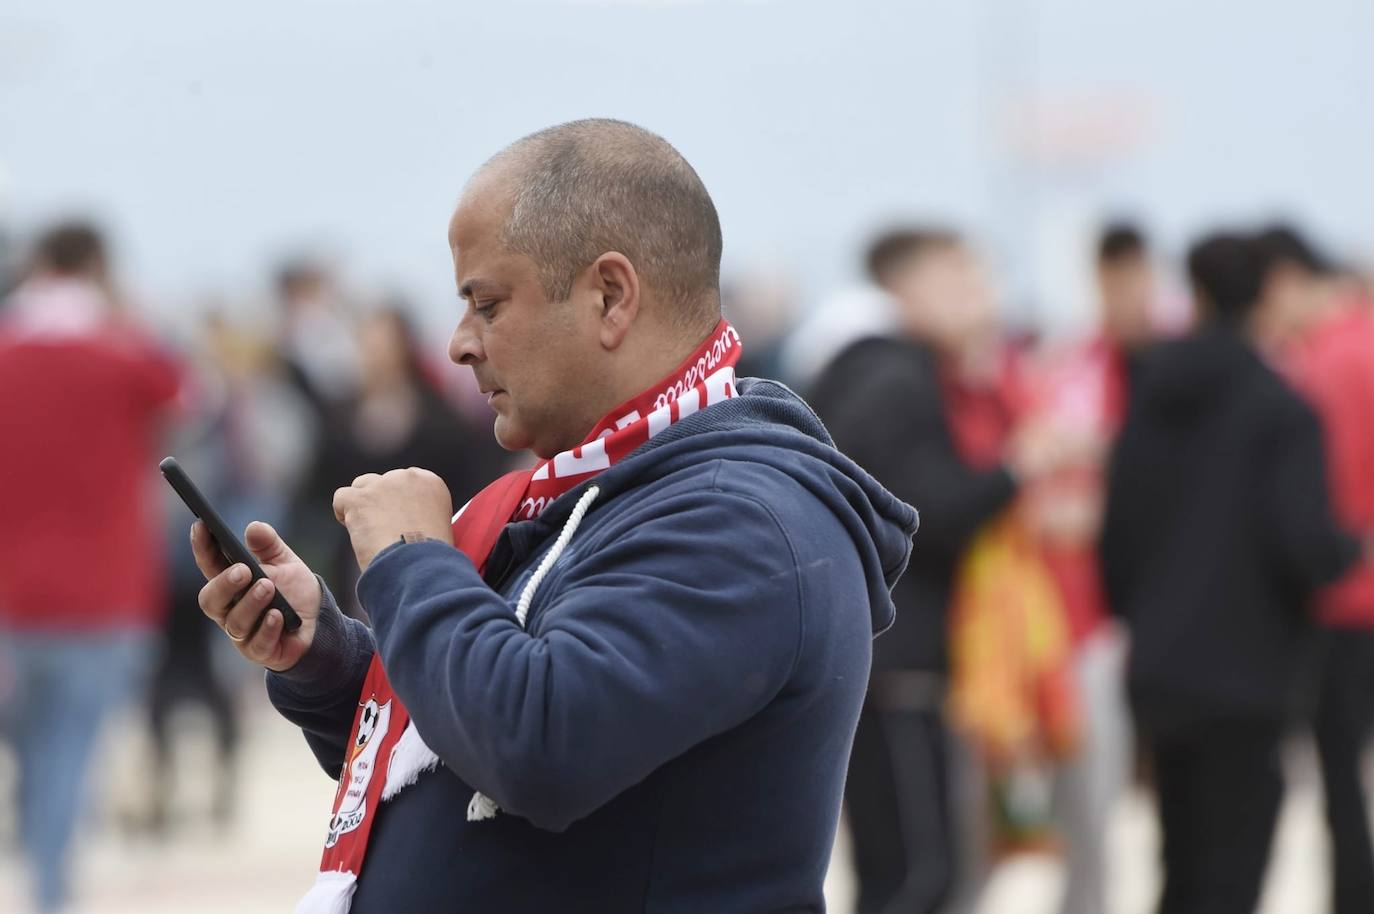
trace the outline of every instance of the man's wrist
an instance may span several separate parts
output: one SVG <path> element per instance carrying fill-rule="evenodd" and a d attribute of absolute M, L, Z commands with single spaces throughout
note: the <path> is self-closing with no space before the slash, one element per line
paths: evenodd
<path fill-rule="evenodd" d="M 286 670 L 270 674 L 286 682 L 298 693 L 316 695 L 329 693 L 350 677 L 349 664 L 358 649 L 356 642 L 360 633 L 353 629 L 364 627 L 355 620 L 348 619 L 339 607 L 323 580 L 317 575 L 321 591 L 321 604 L 310 646 L 296 664 Z"/>

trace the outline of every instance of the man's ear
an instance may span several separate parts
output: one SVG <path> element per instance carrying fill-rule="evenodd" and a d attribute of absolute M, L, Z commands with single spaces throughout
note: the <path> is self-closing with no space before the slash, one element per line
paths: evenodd
<path fill-rule="evenodd" d="M 605 349 L 614 350 L 620 346 L 637 317 L 641 302 L 639 277 L 631 261 L 623 253 L 607 252 L 599 256 L 588 269 L 588 277 L 599 297 L 600 341 Z"/>

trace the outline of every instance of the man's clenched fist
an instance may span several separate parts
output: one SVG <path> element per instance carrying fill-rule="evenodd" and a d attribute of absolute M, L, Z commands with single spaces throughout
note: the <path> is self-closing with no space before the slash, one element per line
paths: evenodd
<path fill-rule="evenodd" d="M 355 479 L 351 486 L 337 489 L 333 501 L 335 516 L 346 528 L 361 569 L 365 570 L 379 552 L 402 538 L 403 534 L 417 534 L 452 544 L 451 520 L 453 511 L 451 496 L 444 482 L 428 469 L 412 468 L 392 470 L 382 475 L 366 474 Z"/>

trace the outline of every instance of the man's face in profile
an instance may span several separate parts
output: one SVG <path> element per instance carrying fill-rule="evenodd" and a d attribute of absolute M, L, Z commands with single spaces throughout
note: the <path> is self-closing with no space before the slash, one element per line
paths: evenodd
<path fill-rule="evenodd" d="M 480 387 L 496 414 L 495 436 L 506 450 L 528 450 L 547 458 L 580 442 L 586 431 L 578 400 L 595 381 L 587 375 L 595 370 L 594 356 L 598 349 L 595 323 L 576 320 L 580 313 L 574 305 L 577 293 L 568 302 L 549 302 L 535 264 L 529 257 L 505 248 L 502 234 L 508 206 L 498 194 L 477 192 L 467 195 L 450 221 L 449 236 L 458 290 L 465 310 L 450 342 L 449 356 L 456 363 L 470 366 Z"/>

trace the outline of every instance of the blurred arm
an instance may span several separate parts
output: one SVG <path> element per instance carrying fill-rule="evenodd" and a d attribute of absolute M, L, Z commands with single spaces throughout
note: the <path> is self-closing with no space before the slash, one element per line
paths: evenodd
<path fill-rule="evenodd" d="M 1269 447 L 1271 481 L 1266 487 L 1270 518 L 1266 526 L 1275 555 L 1288 577 L 1307 594 L 1334 581 L 1358 561 L 1362 552 L 1361 543 L 1339 525 L 1331 506 L 1327 465 L 1320 427 L 1314 415 L 1304 407 L 1295 410 L 1273 437 Z"/>
<path fill-rule="evenodd" d="M 1142 505 L 1140 496 L 1151 497 L 1149 490 L 1153 477 L 1148 471 L 1141 473 L 1135 460 L 1137 428 L 1129 422 L 1124 426 L 1108 465 L 1104 510 L 1099 543 L 1099 557 L 1109 609 L 1115 615 L 1126 617 L 1130 603 L 1129 599 L 1136 576 L 1136 570 L 1147 555 L 1146 542 L 1156 529 L 1148 501 Z M 1169 503 L 1163 492 L 1153 496 L 1162 499 L 1159 504 Z"/>
<path fill-rule="evenodd" d="M 1010 502 L 1016 491 L 1016 482 L 1005 467 L 981 470 L 969 467 L 956 452 L 945 419 L 940 390 L 918 362 L 888 357 L 871 360 L 857 359 L 829 379 L 844 391 L 823 417 L 839 448 L 894 494 L 920 511 L 921 523 L 915 548 L 956 556 L 981 525 L 992 518 Z"/>

